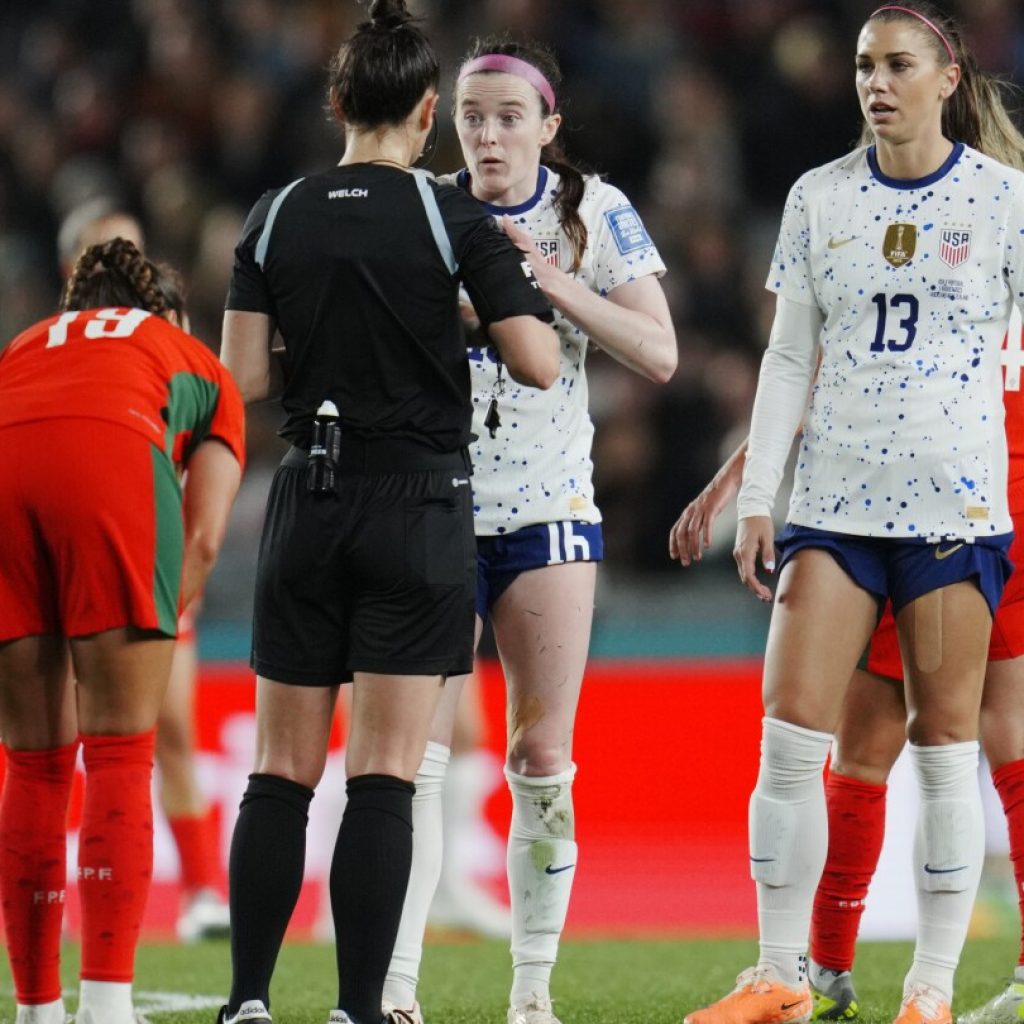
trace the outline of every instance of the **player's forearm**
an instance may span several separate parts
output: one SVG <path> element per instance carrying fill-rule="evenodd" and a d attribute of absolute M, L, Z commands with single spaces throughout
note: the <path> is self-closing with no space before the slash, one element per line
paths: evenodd
<path fill-rule="evenodd" d="M 713 489 L 726 493 L 730 497 L 738 491 L 742 482 L 742 478 L 749 442 L 748 436 L 729 457 L 716 473 L 709 486 Z"/>
<path fill-rule="evenodd" d="M 780 296 L 769 346 L 762 363 L 737 508 L 739 517 L 770 516 L 789 452 L 803 416 L 808 392 L 817 362 L 817 343 L 822 317 L 816 308 L 787 301 Z"/>
<path fill-rule="evenodd" d="M 541 286 L 554 306 L 597 345 L 626 367 L 658 383 L 664 383 L 670 379 L 677 366 L 677 347 L 675 334 L 666 306 L 657 316 L 642 309 L 629 308 L 597 294 L 568 274 L 556 271 L 541 282 Z M 652 284 L 660 291 L 660 286 L 652 278 Z"/>

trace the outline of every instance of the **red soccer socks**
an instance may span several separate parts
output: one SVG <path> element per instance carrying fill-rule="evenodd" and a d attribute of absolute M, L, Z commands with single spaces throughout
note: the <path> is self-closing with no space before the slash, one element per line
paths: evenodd
<path fill-rule="evenodd" d="M 66 817 L 78 746 L 77 742 L 64 747 L 32 751 L 5 750 L 7 775 L 0 807 L 0 887 L 7 944 L 18 1005 L 37 1005 L 58 1001 L 61 996 L 60 971 L 60 942 L 66 883 Z"/>
<path fill-rule="evenodd" d="M 156 730 L 131 736 L 82 736 L 86 780 L 79 853 L 79 891 L 82 909 L 82 978 L 95 981 L 131 982 L 134 971 L 134 955 L 148 896 L 152 873 L 153 827 L 151 781 Z"/>

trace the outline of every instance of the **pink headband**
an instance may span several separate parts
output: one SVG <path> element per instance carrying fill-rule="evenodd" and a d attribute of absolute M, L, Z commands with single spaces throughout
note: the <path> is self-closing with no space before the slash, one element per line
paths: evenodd
<path fill-rule="evenodd" d="M 544 75 L 533 65 L 514 56 L 501 54 L 486 54 L 468 61 L 460 70 L 457 81 L 460 82 L 470 74 L 483 71 L 494 71 L 512 74 L 524 79 L 538 91 L 548 105 L 549 111 L 553 113 L 556 107 L 554 90 Z"/>
<path fill-rule="evenodd" d="M 947 52 L 952 63 L 957 63 L 956 57 L 953 48 L 945 36 L 936 24 L 923 15 L 916 11 L 906 7 L 895 5 L 887 5 L 879 8 L 870 15 L 869 20 L 879 14 L 885 11 L 896 11 L 911 15 L 917 18 L 931 29 L 941 40 Z"/>

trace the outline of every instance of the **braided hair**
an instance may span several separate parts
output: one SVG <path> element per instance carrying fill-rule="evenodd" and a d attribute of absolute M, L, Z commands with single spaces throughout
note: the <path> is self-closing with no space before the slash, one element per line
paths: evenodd
<path fill-rule="evenodd" d="M 140 308 L 166 319 L 173 313 L 179 323 L 184 323 L 184 302 L 180 279 L 172 269 L 146 260 L 132 242 L 122 238 L 116 238 L 87 248 L 79 258 L 66 284 L 59 307 L 63 311 L 83 310 L 104 307 Z"/>
<path fill-rule="evenodd" d="M 559 221 L 570 243 L 573 255 L 571 272 L 579 269 L 588 239 L 587 229 L 579 213 L 579 207 L 585 191 L 584 175 L 589 171 L 568 157 L 557 136 L 541 149 L 541 162 L 559 174 L 559 183 L 553 202 Z M 477 39 L 462 63 L 489 54 L 512 56 L 533 65 L 551 85 L 555 93 L 557 103 L 562 77 L 558 62 L 552 51 L 536 41 L 519 41 L 504 35 Z M 538 94 L 543 117 L 547 117 L 559 111 L 548 109 L 548 102 Z"/>

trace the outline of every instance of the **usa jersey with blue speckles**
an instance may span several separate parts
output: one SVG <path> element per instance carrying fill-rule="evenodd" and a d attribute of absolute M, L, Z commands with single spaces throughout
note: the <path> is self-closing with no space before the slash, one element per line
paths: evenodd
<path fill-rule="evenodd" d="M 804 175 L 790 192 L 767 287 L 789 300 L 818 306 L 824 319 L 819 339 L 820 364 L 804 426 L 788 518 L 792 523 L 856 535 L 969 538 L 1005 533 L 1013 529 L 1007 508 L 1007 452 L 1003 421 L 1001 349 L 1013 305 L 1024 302 L 1024 175 L 959 143 L 940 170 L 913 182 L 887 178 L 878 167 L 873 147 L 863 148 Z"/>
<path fill-rule="evenodd" d="M 504 375 L 504 394 L 498 396 L 495 349 L 470 349 L 474 431 L 479 438 L 469 446 L 474 467 L 475 529 L 478 536 L 498 535 L 533 524 L 563 521 L 601 522 L 601 515 L 594 502 L 591 454 L 593 427 L 588 410 L 588 390 L 584 367 L 588 337 L 556 310 L 554 324 L 560 339 L 560 373 L 554 384 L 546 391 L 521 386 Z M 663 275 L 666 269 L 640 218 L 622 192 L 595 176 L 587 176 L 579 213 L 589 235 L 576 278 L 602 296 L 621 285 L 650 274 Z M 546 259 L 565 270 L 571 266 L 573 252 L 552 204 L 560 176 L 542 165 L 535 194 L 519 207 L 483 206 L 497 216 L 508 215 L 529 234 Z M 493 439 L 484 423 L 487 407 L 496 395 L 501 423 Z M 440 180 L 468 186 L 466 171 Z"/>

